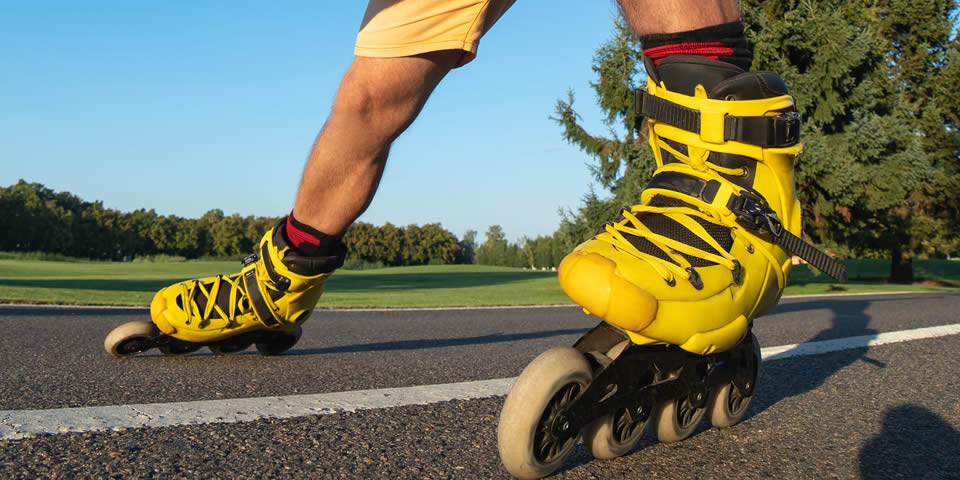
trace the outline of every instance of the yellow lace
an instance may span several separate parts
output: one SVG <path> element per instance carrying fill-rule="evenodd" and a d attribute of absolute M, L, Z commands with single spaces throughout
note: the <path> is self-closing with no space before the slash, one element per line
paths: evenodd
<path fill-rule="evenodd" d="M 723 248 L 694 217 L 703 219 L 711 223 L 723 225 L 731 229 L 731 233 L 748 247 L 760 252 L 774 265 L 780 288 L 785 286 L 786 278 L 773 252 L 764 245 L 769 244 L 740 226 L 724 211 L 711 207 L 703 209 L 690 206 L 657 207 L 639 204 L 621 210 L 623 220 L 605 225 L 604 229 L 611 236 L 607 240 L 619 249 L 648 262 L 667 283 L 673 285 L 677 278 L 690 281 L 695 273 L 692 265 L 683 254 L 724 266 L 733 272 L 740 266 L 735 257 Z M 682 172 L 691 168 L 706 174 L 711 179 L 733 186 L 734 192 L 741 189 L 719 174 L 740 176 L 746 173 L 745 168 L 728 168 L 706 161 L 706 153 L 695 159 L 675 149 L 657 137 L 656 144 L 682 163 L 663 164 L 654 174 L 667 171 Z M 653 232 L 640 221 L 640 216 L 648 214 L 661 214 L 685 227 L 713 248 L 717 253 L 708 252 Z M 671 261 L 641 251 L 624 236 L 631 235 L 644 238 L 664 253 Z"/>
<path fill-rule="evenodd" d="M 240 303 L 246 301 L 246 294 L 239 274 L 231 276 L 218 275 L 211 284 L 212 288 L 208 289 L 204 282 L 196 280 L 187 283 L 187 289 L 185 300 L 190 301 L 190 306 L 184 309 L 187 314 L 187 321 L 191 322 L 195 318 L 199 319 L 198 327 L 202 328 L 209 324 L 213 313 L 216 312 L 227 321 L 226 327 L 231 326 L 238 315 L 243 313 L 247 308 L 241 308 Z M 226 312 L 216 301 L 221 288 L 230 288 L 229 299 L 228 303 L 229 307 Z M 207 299 L 205 307 L 201 313 L 195 301 L 195 294 L 203 295 Z M 225 283 L 229 287 L 222 287 Z"/>

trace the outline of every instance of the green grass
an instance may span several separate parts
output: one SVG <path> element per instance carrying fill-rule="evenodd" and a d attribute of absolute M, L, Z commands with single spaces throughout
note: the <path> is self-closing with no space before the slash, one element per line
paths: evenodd
<path fill-rule="evenodd" d="M 913 261 L 915 282 L 911 284 L 889 283 L 890 261 L 879 259 L 864 259 L 843 261 L 848 268 L 849 280 L 844 283 L 835 282 L 827 276 L 806 265 L 795 266 L 790 275 L 784 295 L 804 295 L 830 293 L 857 293 L 955 290 L 960 288 L 960 261 L 951 261 L 935 259 Z"/>
<path fill-rule="evenodd" d="M 318 307 L 426 307 L 566 304 L 570 303 L 559 287 L 555 272 L 536 271 L 476 265 L 447 265 L 440 266 L 403 267 L 371 270 L 340 270 L 333 276 Z M 54 261 L 0 257 L 0 303 L 24 303 L 102 305 L 147 305 L 157 290 L 182 280 L 239 271 L 239 261 L 169 261 L 134 263 L 93 262 L 58 258 Z M 889 262 L 880 260 L 847 261 L 851 280 L 841 285 L 803 265 L 795 267 L 784 295 L 908 291 L 955 290 L 960 286 L 960 262 L 940 260 L 918 260 L 914 262 L 915 275 L 920 281 L 910 285 L 890 284 L 881 280 L 889 274 Z"/>

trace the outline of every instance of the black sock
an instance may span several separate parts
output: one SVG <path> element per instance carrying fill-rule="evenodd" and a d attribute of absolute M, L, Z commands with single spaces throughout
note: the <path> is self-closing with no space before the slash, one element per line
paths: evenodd
<path fill-rule="evenodd" d="M 674 55 L 694 55 L 723 61 L 737 66 L 749 72 L 753 58 L 753 53 L 746 41 L 742 23 L 738 21 L 730 23 L 684 32 L 640 36 L 640 40 L 643 50 L 643 54 L 652 60 L 655 64 L 664 58 Z"/>
<path fill-rule="evenodd" d="M 323 233 L 316 229 L 296 220 L 291 212 L 287 219 L 285 226 L 285 230 L 286 238 L 295 249 L 304 256 L 309 256 L 313 257 L 338 255 L 340 250 L 341 238 Z"/>

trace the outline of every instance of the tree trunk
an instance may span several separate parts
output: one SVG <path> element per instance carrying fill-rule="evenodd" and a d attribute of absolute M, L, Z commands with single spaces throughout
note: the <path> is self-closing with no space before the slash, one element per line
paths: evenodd
<path fill-rule="evenodd" d="M 901 250 L 903 249 L 893 249 L 892 256 L 890 280 L 891 283 L 912 283 L 914 279 L 912 265 L 912 252 Z"/>

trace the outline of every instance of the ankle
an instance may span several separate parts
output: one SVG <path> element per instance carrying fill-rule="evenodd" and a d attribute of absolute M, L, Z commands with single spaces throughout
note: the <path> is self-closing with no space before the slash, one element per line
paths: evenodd
<path fill-rule="evenodd" d="M 297 220 L 291 211 L 291 213 L 283 224 L 283 228 L 279 230 L 284 236 L 288 243 L 302 255 L 311 257 L 332 256 L 339 255 L 341 248 L 341 236 L 331 235 L 322 232 L 308 225 Z"/>

